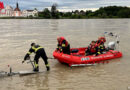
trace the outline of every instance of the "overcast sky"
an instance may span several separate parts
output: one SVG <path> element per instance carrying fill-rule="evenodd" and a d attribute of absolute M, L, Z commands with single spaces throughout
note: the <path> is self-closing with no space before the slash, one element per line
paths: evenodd
<path fill-rule="evenodd" d="M 94 10 L 100 7 L 109 6 L 117 5 L 118 6 L 126 6 L 130 7 L 130 0 L 0 0 L 1 1 L 3 1 L 6 6 L 7 4 L 13 7 L 13 9 L 16 5 L 16 2 L 18 2 L 20 7 L 20 9 L 32 9 L 37 8 L 38 10 L 42 10 L 47 7 L 48 9 L 53 3 L 57 3 L 58 5 L 58 9 L 63 11 L 74 10 L 79 9 L 79 10 L 83 9 L 84 10 L 89 9 Z"/>

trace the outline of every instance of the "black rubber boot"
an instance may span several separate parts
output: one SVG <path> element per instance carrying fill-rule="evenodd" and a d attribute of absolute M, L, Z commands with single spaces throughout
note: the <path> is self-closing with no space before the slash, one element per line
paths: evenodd
<path fill-rule="evenodd" d="M 48 66 L 46 66 L 47 71 L 50 71 L 50 67 Z"/>
<path fill-rule="evenodd" d="M 39 72 L 39 67 L 37 67 L 33 69 L 33 71 L 38 72 Z"/>

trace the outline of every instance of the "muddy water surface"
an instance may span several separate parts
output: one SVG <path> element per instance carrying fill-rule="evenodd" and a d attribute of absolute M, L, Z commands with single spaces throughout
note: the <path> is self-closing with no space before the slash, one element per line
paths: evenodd
<path fill-rule="evenodd" d="M 71 68 L 65 65 L 60 64 L 57 60 L 49 59 L 49 62 L 51 67 L 51 71 L 47 72 L 44 64 L 41 58 L 40 61 L 40 70 L 45 72 L 33 75 L 23 76 L 21 77 L 17 75 L 15 76 L 10 77 L 0 78 L 0 90 L 127 90 L 130 85 L 130 19 L 84 19 L 80 20 L 76 19 L 64 20 L 66 19 L 60 20 L 6 20 L 2 20 L 1 18 L 0 23 L 0 71 L 5 70 L 3 71 L 8 71 L 8 69 L 7 65 L 10 65 L 13 69 L 14 73 L 15 72 L 23 70 L 32 70 L 32 68 L 30 64 L 25 64 L 27 63 L 22 64 L 21 61 L 22 62 L 24 56 L 30 47 L 30 43 L 35 42 L 39 44 L 44 47 L 49 57 L 53 57 L 52 54 L 56 47 L 56 38 L 59 36 L 63 36 L 68 40 L 71 45 L 71 47 L 84 47 L 88 45 L 91 41 L 91 40 L 95 40 L 105 32 L 112 32 L 116 33 L 120 35 L 120 49 L 123 53 L 123 57 L 118 59 L 111 60 L 108 64 L 102 64 L 94 66 L 88 67 L 75 67 L 71 69 Z M 34 55 L 35 54 L 32 54 L 32 60 Z"/>

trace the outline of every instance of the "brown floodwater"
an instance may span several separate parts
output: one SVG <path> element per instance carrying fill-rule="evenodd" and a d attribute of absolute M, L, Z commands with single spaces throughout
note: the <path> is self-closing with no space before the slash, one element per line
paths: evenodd
<path fill-rule="evenodd" d="M 83 67 L 75 67 L 71 68 L 65 65 L 61 64 L 56 60 L 52 59 L 49 59 L 51 70 L 47 72 L 44 64 L 41 58 L 40 61 L 40 70 L 45 72 L 42 73 L 24 76 L 20 76 L 18 75 L 10 77 L 0 77 L 0 90 L 128 90 L 130 87 L 130 19 L 68 19 L 50 20 L 46 19 L 42 20 L 21 20 L 17 19 L 17 20 L 12 19 L 8 20 L 1 19 L 0 22 L 0 71 L 9 71 L 8 64 L 12 67 L 14 72 L 26 70 L 32 70 L 32 65 L 25 63 L 23 64 L 21 63 L 23 59 L 25 54 L 27 53 L 31 43 L 35 42 L 39 44 L 45 48 L 48 57 L 53 57 L 52 54 L 55 49 L 57 44 L 56 39 L 59 36 L 64 36 L 69 42 L 72 47 L 84 47 L 88 45 L 93 40 L 95 40 L 105 32 L 112 32 L 120 35 L 120 50 L 123 54 L 123 57 L 121 58 L 110 60 L 108 64 L 100 64 L 95 66 Z M 34 55 L 32 54 L 32 60 Z"/>

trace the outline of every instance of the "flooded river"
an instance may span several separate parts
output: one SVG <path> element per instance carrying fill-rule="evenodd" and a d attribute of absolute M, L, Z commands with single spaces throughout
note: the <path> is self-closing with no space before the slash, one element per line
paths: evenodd
<path fill-rule="evenodd" d="M 23 64 L 21 63 L 23 59 L 25 54 L 27 53 L 31 43 L 35 42 L 39 44 L 45 48 L 48 57 L 53 57 L 52 54 L 55 49 L 57 44 L 56 39 L 59 36 L 64 36 L 69 42 L 72 47 L 84 47 L 88 45 L 93 40 L 95 40 L 105 32 L 113 32 L 120 35 L 120 49 L 123 53 L 123 57 L 118 59 L 111 60 L 108 64 L 100 64 L 95 66 L 83 67 L 75 67 L 71 68 L 65 65 L 60 64 L 57 60 L 49 59 L 50 67 L 51 65 L 51 71 L 47 72 L 44 64 L 41 58 L 40 61 L 40 70 L 45 72 L 43 73 L 19 77 L 18 75 L 10 77 L 6 77 L 0 78 L 0 90 L 128 90 L 130 87 L 130 19 L 74 19 L 68 19 L 50 20 L 46 19 L 42 20 L 12 20 L 14 19 L 6 20 L 2 20 L 1 18 L 0 23 L 0 71 L 9 71 L 8 64 L 12 67 L 14 72 L 25 70 L 32 70 L 31 65 L 26 63 Z M 32 54 L 32 60 L 34 55 Z"/>

